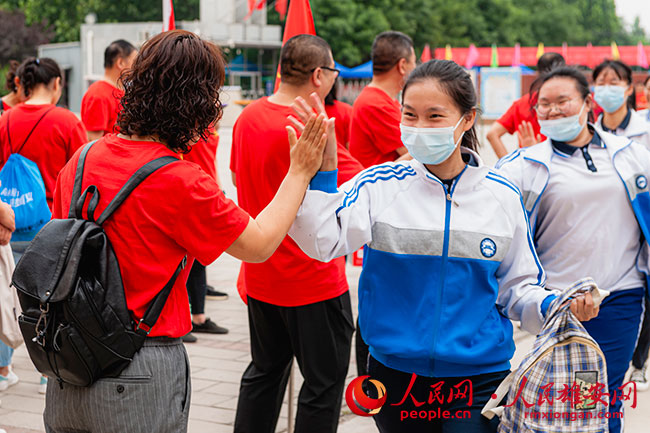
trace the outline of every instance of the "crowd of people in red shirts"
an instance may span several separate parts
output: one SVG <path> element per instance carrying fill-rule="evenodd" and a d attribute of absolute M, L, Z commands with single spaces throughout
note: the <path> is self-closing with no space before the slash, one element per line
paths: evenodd
<path fill-rule="evenodd" d="M 216 168 L 218 121 L 224 109 L 218 97 L 225 75 L 225 64 L 218 47 L 189 32 L 176 30 L 155 35 L 139 51 L 126 40 L 115 41 L 105 50 L 104 77 L 90 86 L 82 101 L 81 121 L 72 112 L 56 105 L 62 93 L 62 72 L 54 60 L 33 57 L 12 66 L 7 83 L 11 93 L 3 99 L 0 123 L 0 167 L 15 152 L 37 163 L 53 218 L 65 218 L 68 214 L 80 148 L 89 141 L 96 141 L 87 156 L 83 185 L 96 185 L 101 192 L 98 208 L 105 207 L 133 172 L 156 157 L 171 156 L 180 159 L 146 179 L 104 226 L 120 264 L 128 308 L 136 320 L 143 315 L 152 299 L 185 254 L 192 264 L 183 270 L 147 343 L 117 382 L 132 385 L 134 392 L 114 398 L 113 385 L 86 388 L 47 386 L 45 422 L 47 432 L 94 431 L 97 425 L 105 425 L 105 431 L 174 432 L 187 430 L 190 382 L 188 359 L 181 342 L 197 341 L 191 332 L 224 333 L 228 331 L 205 316 L 204 302 L 209 290 L 205 267 L 226 252 L 244 261 L 238 283 L 248 307 L 252 359 L 242 376 L 234 432 L 274 432 L 294 356 L 304 378 L 298 401 L 295 432 L 336 432 L 355 327 L 343 257 L 325 263 L 309 257 L 287 234 L 313 176 L 329 159 L 337 161 L 339 186 L 369 167 L 387 162 L 413 159 L 402 142 L 400 93 L 417 63 L 411 37 L 391 30 L 377 35 L 372 46 L 373 78 L 351 107 L 335 99 L 338 74 L 329 44 L 319 36 L 299 35 L 283 44 L 280 61 L 281 78 L 277 92 L 252 103 L 240 114 L 233 128 L 230 166 L 238 204 L 225 197 Z M 518 131 L 523 146 L 542 140 L 532 108 L 536 93 L 521 98 L 487 134 L 499 157 L 506 153 L 499 136 Z M 10 368 L 11 352 L 0 349 L 0 388 L 18 381 Z M 0 207 L 0 243 L 8 243 L 13 225 L 12 209 L 2 203 Z M 358 331 L 355 353 L 360 376 L 367 371 L 368 349 Z M 540 57 L 540 71 L 558 66 L 561 56 Z M 132 383 L 129 370 L 150 372 Z M 124 420 L 113 428 L 113 415 Z"/>

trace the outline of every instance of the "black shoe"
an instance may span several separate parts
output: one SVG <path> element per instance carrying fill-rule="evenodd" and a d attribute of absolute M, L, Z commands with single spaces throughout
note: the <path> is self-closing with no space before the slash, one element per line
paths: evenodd
<path fill-rule="evenodd" d="M 208 298 L 216 300 L 224 300 L 228 299 L 229 295 L 227 293 L 215 290 L 213 286 L 207 285 L 206 298 Z"/>
<path fill-rule="evenodd" d="M 221 334 L 226 334 L 230 331 L 226 328 L 218 326 L 215 322 L 211 321 L 208 317 L 203 324 L 197 324 L 193 322 L 192 325 L 193 325 L 192 332 L 202 333 Z"/>
<path fill-rule="evenodd" d="M 228 299 L 228 295 L 226 292 L 222 292 L 213 289 L 215 288 L 211 286 L 207 286 L 208 288 L 205 293 L 205 297 L 208 298 L 213 299 L 217 301 L 224 301 Z"/>
<path fill-rule="evenodd" d="M 182 341 L 185 343 L 193 343 L 197 342 L 197 337 L 195 336 L 190 332 L 185 335 L 181 337 Z"/>

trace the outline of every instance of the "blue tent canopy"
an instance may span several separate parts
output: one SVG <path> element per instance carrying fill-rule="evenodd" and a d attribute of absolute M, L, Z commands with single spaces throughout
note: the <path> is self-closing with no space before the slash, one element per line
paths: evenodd
<path fill-rule="evenodd" d="M 228 65 L 227 72 L 255 72 L 259 71 L 258 65 L 249 61 L 245 61 L 243 55 L 237 55 Z"/>
<path fill-rule="evenodd" d="M 341 72 L 339 76 L 345 79 L 372 79 L 372 62 L 370 61 L 368 62 L 353 68 L 348 68 L 340 64 L 336 63 L 336 68 L 340 70 Z"/>

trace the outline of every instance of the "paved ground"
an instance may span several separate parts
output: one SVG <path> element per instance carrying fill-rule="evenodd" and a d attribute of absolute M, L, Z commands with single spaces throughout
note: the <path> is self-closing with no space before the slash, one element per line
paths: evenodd
<path fill-rule="evenodd" d="M 230 294 L 230 298 L 225 301 L 208 301 L 206 307 L 208 315 L 220 324 L 229 328 L 231 333 L 221 336 L 209 336 L 199 335 L 199 342 L 185 346 L 190 356 L 193 389 L 189 428 L 190 433 L 212 433 L 231 432 L 235 413 L 240 378 L 250 359 L 246 308 L 234 289 L 240 262 L 225 254 L 208 268 L 208 281 L 215 287 Z M 10 433 L 30 433 L 43 432 L 42 414 L 45 399 L 37 393 L 39 374 L 32 368 L 24 346 L 16 352 L 14 359 L 15 370 L 21 379 L 19 384 L 0 394 L 0 426 Z M 638 408 L 626 411 L 626 432 L 646 432 L 650 423 L 650 392 L 639 394 Z M 343 405 L 339 433 L 373 433 L 377 431 L 372 420 L 355 416 Z M 218 156 L 220 173 L 228 194 L 233 198 L 234 190 L 230 184 L 228 167 L 230 130 L 221 130 L 222 140 Z M 518 350 L 512 365 L 516 365 L 531 345 L 533 337 L 518 331 L 515 336 Z M 359 268 L 348 266 L 348 276 L 355 304 Z M 277 432 L 287 432 L 287 407 L 286 397 Z M 347 383 L 355 376 L 356 367 L 352 358 Z M 301 382 L 299 373 L 296 368 L 294 389 L 298 390 Z M 495 159 L 486 152 L 486 161 Z"/>

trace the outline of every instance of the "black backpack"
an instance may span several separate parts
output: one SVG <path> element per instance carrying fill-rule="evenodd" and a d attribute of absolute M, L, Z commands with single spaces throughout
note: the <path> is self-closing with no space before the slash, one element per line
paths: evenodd
<path fill-rule="evenodd" d="M 185 267 L 186 257 L 182 259 L 171 278 L 152 301 L 142 319 L 136 323 L 127 307 L 119 265 L 102 225 L 140 183 L 154 171 L 178 159 L 170 156 L 158 158 L 146 164 L 135 173 L 120 190 L 99 217 L 95 220 L 94 211 L 99 202 L 99 189 L 92 184 L 81 195 L 84 161 L 92 143 L 84 147 L 78 162 L 68 219 L 51 220 L 39 232 L 25 252 L 15 269 L 12 282 L 17 289 L 22 310 L 19 323 L 30 357 L 39 372 L 58 380 L 60 385 L 67 383 L 77 386 L 89 386 L 102 377 L 117 377 L 130 363 L 158 318 L 180 271 Z M 82 212 L 88 196 L 87 219 L 82 219 Z"/>

